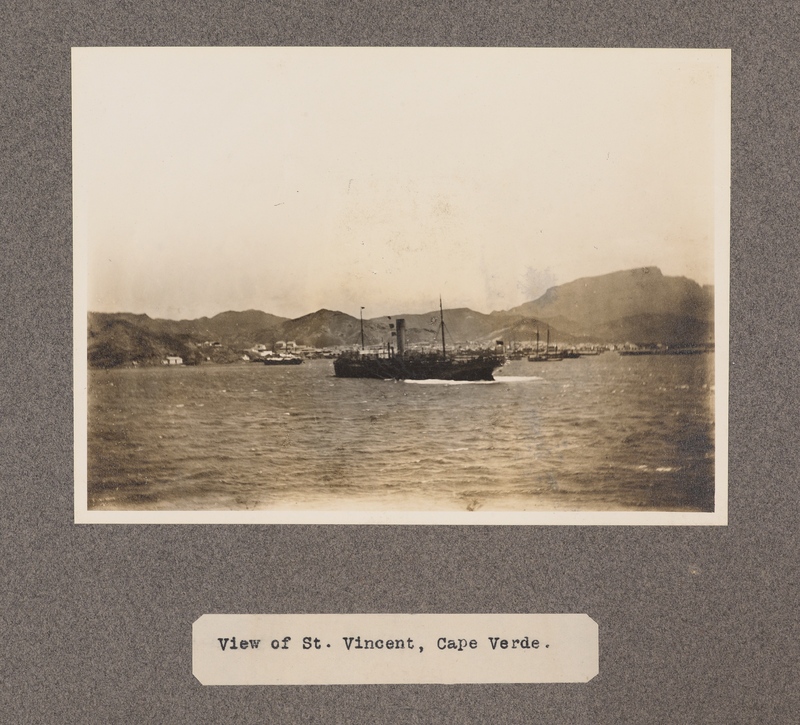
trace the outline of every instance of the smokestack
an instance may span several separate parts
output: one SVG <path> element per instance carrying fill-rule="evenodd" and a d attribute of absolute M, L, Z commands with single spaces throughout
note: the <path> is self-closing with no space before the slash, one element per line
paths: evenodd
<path fill-rule="evenodd" d="M 406 333 L 405 320 L 401 318 L 396 320 L 397 354 L 401 357 L 404 355 L 406 343 Z"/>

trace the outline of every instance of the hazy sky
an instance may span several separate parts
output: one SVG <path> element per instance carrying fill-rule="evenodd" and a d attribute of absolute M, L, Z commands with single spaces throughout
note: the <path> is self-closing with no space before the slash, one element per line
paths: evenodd
<path fill-rule="evenodd" d="M 95 48 L 73 50 L 73 99 L 76 289 L 88 267 L 88 310 L 144 312 L 154 317 L 185 318 L 253 308 L 293 318 L 324 307 L 367 316 L 429 311 L 442 294 L 446 307 L 468 306 L 483 312 L 508 308 L 537 297 L 552 285 L 621 269 L 658 265 L 666 275 L 684 275 L 703 283 L 714 282 L 714 249 L 729 176 L 729 54 L 725 51 L 343 48 L 130 49 Z"/>

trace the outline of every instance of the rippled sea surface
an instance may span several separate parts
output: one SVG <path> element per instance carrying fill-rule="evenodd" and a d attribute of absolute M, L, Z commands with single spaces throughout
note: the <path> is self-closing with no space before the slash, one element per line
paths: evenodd
<path fill-rule="evenodd" d="M 406 382 L 334 378 L 331 360 L 308 361 L 299 366 L 271 367 L 254 364 L 89 371 L 88 479 L 90 510 L 247 510 L 251 509 L 521 511 L 712 511 L 714 498 L 713 355 L 623 357 L 607 352 L 599 356 L 545 363 L 509 362 L 491 383 Z"/>

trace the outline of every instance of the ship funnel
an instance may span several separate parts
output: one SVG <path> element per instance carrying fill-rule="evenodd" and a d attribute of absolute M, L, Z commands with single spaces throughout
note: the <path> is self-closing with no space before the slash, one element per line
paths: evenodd
<path fill-rule="evenodd" d="M 406 343 L 406 333 L 405 320 L 401 318 L 396 320 L 396 328 L 397 350 L 397 354 L 402 357 L 404 355 Z"/>

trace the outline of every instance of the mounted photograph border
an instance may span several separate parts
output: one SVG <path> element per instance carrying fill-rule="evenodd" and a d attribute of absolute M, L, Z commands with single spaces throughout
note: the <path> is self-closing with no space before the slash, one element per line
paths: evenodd
<path fill-rule="evenodd" d="M 93 510 L 88 507 L 88 377 L 86 321 L 91 308 L 89 300 L 90 268 L 89 230 L 92 222 L 86 191 L 90 172 L 87 157 L 90 153 L 80 125 L 91 111 L 90 107 L 73 107 L 74 263 L 75 500 L 75 523 L 136 524 L 147 523 L 170 524 L 387 524 L 410 525 L 637 525 L 653 526 L 678 525 L 727 525 L 728 367 L 730 248 L 730 103 L 730 51 L 684 51 L 677 53 L 714 55 L 718 68 L 715 99 L 714 138 L 715 182 L 713 208 L 714 220 L 714 337 L 715 341 L 714 390 L 715 411 L 714 416 L 714 511 L 707 513 L 657 511 L 433 511 L 358 510 L 350 511 L 316 510 L 187 510 L 183 511 L 129 510 Z M 663 53 L 668 51 L 640 49 L 629 53 Z M 75 49 L 79 56 L 95 49 Z M 597 53 L 610 53 L 614 49 L 595 49 Z M 73 75 L 73 93 L 80 80 Z M 572 49 L 586 54 L 592 49 Z"/>

